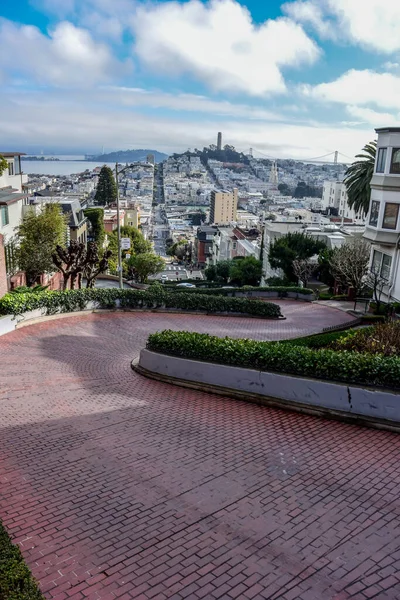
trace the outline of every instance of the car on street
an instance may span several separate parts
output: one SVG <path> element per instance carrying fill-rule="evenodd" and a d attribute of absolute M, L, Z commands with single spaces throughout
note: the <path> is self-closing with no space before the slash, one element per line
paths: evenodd
<path fill-rule="evenodd" d="M 195 288 L 197 287 L 193 284 L 189 283 L 180 283 L 176 285 L 176 287 L 185 288 Z"/>

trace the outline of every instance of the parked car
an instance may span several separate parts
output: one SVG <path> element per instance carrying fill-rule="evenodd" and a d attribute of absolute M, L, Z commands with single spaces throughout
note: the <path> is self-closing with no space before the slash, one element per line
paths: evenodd
<path fill-rule="evenodd" d="M 176 285 L 176 287 L 187 288 L 195 288 L 197 287 L 193 284 L 189 283 L 180 283 Z"/>
<path fill-rule="evenodd" d="M 168 276 L 166 274 L 162 274 L 164 275 L 161 275 L 161 279 L 164 280 L 168 280 Z"/>

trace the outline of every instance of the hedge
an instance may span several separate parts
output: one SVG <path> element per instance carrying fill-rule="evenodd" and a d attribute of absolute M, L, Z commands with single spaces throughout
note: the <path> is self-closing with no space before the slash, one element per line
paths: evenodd
<path fill-rule="evenodd" d="M 262 342 L 245 339 L 220 338 L 206 334 L 171 331 L 167 330 L 149 336 L 147 346 L 149 350 L 169 355 L 202 361 L 279 373 L 339 382 L 385 387 L 393 389 L 400 389 L 400 358 L 323 349 L 314 349 L 282 343 Z"/>
<path fill-rule="evenodd" d="M 46 315 L 55 314 L 61 312 L 72 312 L 78 310 L 84 310 L 89 302 L 94 302 L 100 308 L 115 308 L 118 300 L 120 308 L 170 308 L 195 311 L 240 313 L 269 318 L 277 318 L 282 316 L 278 305 L 255 299 L 241 298 L 223 298 L 214 296 L 191 295 L 176 292 L 170 293 L 163 290 L 162 286 L 154 286 L 148 290 L 126 289 L 121 290 L 116 288 L 106 289 L 97 288 L 91 289 L 60 291 L 46 291 L 41 293 L 7 294 L 0 300 L 0 314 L 5 315 L 10 314 L 15 316 L 37 309 L 44 309 Z"/>
<path fill-rule="evenodd" d="M 230 296 L 234 296 L 238 293 L 243 294 L 255 292 L 268 292 L 275 293 L 279 297 L 287 297 L 290 292 L 295 294 L 312 295 L 314 291 L 308 288 L 292 287 L 248 287 L 224 289 L 220 287 L 218 288 L 178 288 L 170 286 L 171 291 L 177 291 L 181 292 L 207 295 Z"/>
<path fill-rule="evenodd" d="M 0 522 L 0 600 L 45 600 L 39 589 L 30 571 L 24 561 L 22 555 L 18 546 L 12 544 L 10 538 Z"/>
<path fill-rule="evenodd" d="M 286 340 L 274 343 L 279 343 L 288 345 L 305 347 L 317 349 L 325 348 L 335 341 L 344 337 L 348 337 L 354 334 L 357 330 L 348 329 L 346 330 L 329 332 L 305 337 Z"/>

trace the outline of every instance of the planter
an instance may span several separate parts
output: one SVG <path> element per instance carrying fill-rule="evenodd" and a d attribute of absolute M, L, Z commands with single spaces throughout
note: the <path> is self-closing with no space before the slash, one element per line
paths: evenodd
<path fill-rule="evenodd" d="M 287 375 L 197 361 L 174 357 L 142 349 L 138 363 L 132 363 L 134 369 L 146 376 L 170 383 L 267 405 L 348 421 L 353 421 L 391 430 L 400 430 L 400 394 L 390 390 L 372 388 Z"/>

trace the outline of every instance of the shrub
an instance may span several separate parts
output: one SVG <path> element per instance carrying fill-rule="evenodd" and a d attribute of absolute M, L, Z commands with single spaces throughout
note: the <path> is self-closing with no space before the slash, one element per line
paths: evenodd
<path fill-rule="evenodd" d="M 70 312 L 78 310 L 84 310 L 89 302 L 95 302 L 99 308 L 115 308 L 118 300 L 121 308 L 158 308 L 162 307 L 186 310 L 195 310 L 211 312 L 226 312 L 241 313 L 270 318 L 277 318 L 281 316 L 280 307 L 275 304 L 247 298 L 225 298 L 196 294 L 192 295 L 177 292 L 169 293 L 165 291 L 161 285 L 154 285 L 147 290 L 127 289 L 121 290 L 116 288 L 106 289 L 99 288 L 61 291 L 48 291 L 39 293 L 7 294 L 0 300 L 0 314 L 11 314 L 15 316 L 36 309 L 43 309 L 47 315 L 61 312 Z"/>
<path fill-rule="evenodd" d="M 338 340 L 354 335 L 355 330 L 345 330 L 343 331 L 336 331 L 324 333 L 306 337 L 286 340 L 277 343 L 296 346 L 312 348 L 317 349 L 325 348 L 329 347 L 332 343 Z"/>
<path fill-rule="evenodd" d="M 385 322 L 387 318 L 383 315 L 364 314 L 366 315 L 361 315 L 360 318 L 363 323 L 374 323 Z"/>
<path fill-rule="evenodd" d="M 394 356 L 387 357 L 326 349 L 319 350 L 282 343 L 261 342 L 245 339 L 220 338 L 206 334 L 179 332 L 167 330 L 149 336 L 147 348 L 155 352 L 202 361 L 248 368 L 327 380 L 400 389 L 400 359 Z"/>
<path fill-rule="evenodd" d="M 332 294 L 326 293 L 319 293 L 318 298 L 320 300 L 329 300 L 333 298 Z"/>
<path fill-rule="evenodd" d="M 332 345 L 333 348 L 339 350 L 345 350 L 362 353 L 366 352 L 370 354 L 380 354 L 386 356 L 396 356 L 400 354 L 400 322 L 394 323 L 385 323 L 379 324 L 374 327 L 370 327 L 356 331 L 350 336 L 345 337 L 341 339 L 337 339 Z"/>
<path fill-rule="evenodd" d="M 276 293 L 277 296 L 281 298 L 287 297 L 289 293 L 309 295 L 313 295 L 313 290 L 306 288 L 302 288 L 293 286 L 287 287 L 257 287 L 245 286 L 240 288 L 236 287 L 229 289 L 224 289 L 220 287 L 211 289 L 205 288 L 200 289 L 188 288 L 178 288 L 176 291 L 188 293 L 198 293 L 208 295 L 233 296 L 244 293 L 249 294 L 251 293 L 266 292 Z"/>
<path fill-rule="evenodd" d="M 44 599 L 30 571 L 24 561 L 22 555 L 18 546 L 13 545 L 6 531 L 0 523 L 0 599 L 21 600 L 44 600 Z"/>

